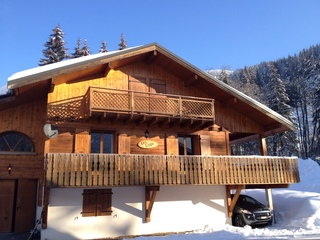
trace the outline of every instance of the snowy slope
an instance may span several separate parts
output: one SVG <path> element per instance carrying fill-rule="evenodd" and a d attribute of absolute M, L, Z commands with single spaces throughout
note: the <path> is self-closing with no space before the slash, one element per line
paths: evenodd
<path fill-rule="evenodd" d="M 6 85 L 1 87 L 0 88 L 0 95 L 2 95 L 6 94 L 7 90 L 7 86 Z"/>
<path fill-rule="evenodd" d="M 320 239 L 320 167 L 315 161 L 299 159 L 299 167 L 301 182 L 298 184 L 292 184 L 289 189 L 272 189 L 275 210 L 276 224 L 263 228 L 252 228 L 248 226 L 241 228 L 225 225 L 223 229 L 218 229 L 208 223 L 203 229 L 197 230 L 192 233 L 159 237 L 139 237 L 134 240 L 157 240 L 161 239 L 170 240 L 176 239 L 183 240 L 199 239 L 200 240 L 225 239 Z M 265 190 L 245 190 L 241 192 L 250 195 L 265 203 Z"/>

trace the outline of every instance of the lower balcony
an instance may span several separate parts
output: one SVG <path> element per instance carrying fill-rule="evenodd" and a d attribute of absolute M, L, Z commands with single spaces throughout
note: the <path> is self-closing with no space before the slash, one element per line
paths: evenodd
<path fill-rule="evenodd" d="M 294 157 L 245 156 L 190 156 L 156 155 L 133 155 L 111 154 L 80 154 L 58 153 L 49 153 L 46 157 L 46 188 L 65 187 L 133 186 L 185 185 L 244 185 L 253 187 L 261 185 L 270 187 L 275 186 L 282 186 L 299 182 L 298 159 Z"/>

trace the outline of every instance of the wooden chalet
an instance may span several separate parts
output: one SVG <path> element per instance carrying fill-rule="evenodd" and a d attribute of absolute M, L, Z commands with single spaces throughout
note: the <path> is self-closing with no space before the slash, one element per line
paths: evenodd
<path fill-rule="evenodd" d="M 235 201 L 241 190 L 247 188 L 287 188 L 290 184 L 299 182 L 298 162 L 296 157 L 268 157 L 266 150 L 266 137 L 295 129 L 292 123 L 267 107 L 200 70 L 156 43 L 111 52 L 102 53 L 56 63 L 16 73 L 8 79 L 8 94 L 0 98 L 0 232 L 13 232 L 30 231 L 43 207 L 42 237 L 48 239 L 89 239 L 153 233 L 185 231 L 213 223 L 230 223 Z M 230 152 L 230 144 L 259 138 L 261 145 L 261 156 L 233 156 Z M 57 129 L 58 135 L 52 138 L 45 135 L 42 128 L 47 124 L 53 132 Z M 230 190 L 235 190 L 235 198 L 231 201 Z"/>

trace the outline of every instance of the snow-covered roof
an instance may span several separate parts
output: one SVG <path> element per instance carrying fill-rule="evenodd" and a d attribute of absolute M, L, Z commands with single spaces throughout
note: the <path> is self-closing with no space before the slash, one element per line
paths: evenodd
<path fill-rule="evenodd" d="M 138 50 L 138 49 L 147 46 L 141 46 L 133 47 L 122 50 L 112 51 L 103 53 L 99 53 L 82 57 L 77 58 L 63 61 L 42 66 L 37 67 L 22 71 L 16 73 L 9 77 L 7 84 L 8 89 L 12 89 L 30 84 L 36 82 L 54 77 L 68 72 L 68 70 L 76 68 L 80 66 L 89 65 L 93 63 L 97 65 L 102 61 L 116 55 L 122 54 Z"/>

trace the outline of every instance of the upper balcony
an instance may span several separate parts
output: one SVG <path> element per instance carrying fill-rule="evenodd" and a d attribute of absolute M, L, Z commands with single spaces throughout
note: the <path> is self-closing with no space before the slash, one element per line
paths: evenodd
<path fill-rule="evenodd" d="M 80 154 L 58 153 L 48 153 L 46 159 L 46 187 L 82 187 L 115 186 L 148 186 L 171 185 L 245 185 L 248 187 L 257 187 L 261 186 L 268 187 L 287 187 L 288 184 L 300 182 L 297 157 L 243 156 L 184 156 L 162 155 L 134 155 L 112 154 Z"/>
<path fill-rule="evenodd" d="M 191 127 L 200 126 L 211 126 L 214 122 L 214 100 L 212 99 L 186 96 L 141 92 L 126 90 L 113 89 L 94 87 L 90 87 L 84 97 L 85 113 L 85 118 L 96 116 L 107 118 L 109 118 L 114 121 L 121 119 L 126 123 L 130 121 L 135 121 L 136 123 L 147 122 L 153 124 L 157 123 L 164 124 L 171 124 L 190 125 Z"/>
<path fill-rule="evenodd" d="M 213 126 L 215 117 L 214 108 L 214 99 L 185 96 L 143 92 L 95 87 L 89 87 L 86 94 L 82 97 L 78 97 L 49 103 L 47 116 L 49 121 L 63 122 L 68 121 L 78 121 L 87 120 L 91 118 L 108 119 L 112 122 L 117 122 L 122 121 L 123 125 L 133 121 L 137 125 L 141 123 L 155 124 L 159 124 L 160 127 L 164 126 L 171 127 L 178 125 L 181 127 L 188 127 L 193 128 L 197 127 L 202 128 Z"/>

